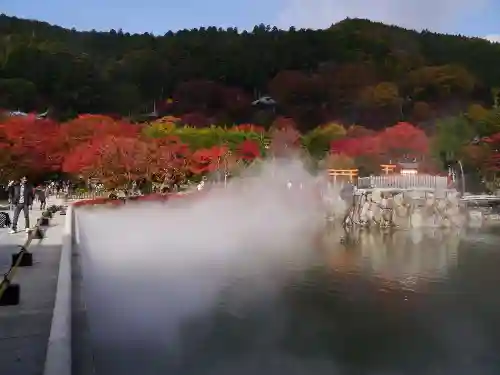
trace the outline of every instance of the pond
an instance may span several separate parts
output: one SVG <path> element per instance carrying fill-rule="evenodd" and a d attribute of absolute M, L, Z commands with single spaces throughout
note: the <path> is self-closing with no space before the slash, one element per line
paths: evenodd
<path fill-rule="evenodd" d="M 444 375 L 500 375 L 500 245 L 500 237 L 496 228 L 462 232 L 436 230 L 391 232 L 367 231 L 352 233 L 341 241 L 344 232 L 329 230 L 315 238 L 310 249 L 293 257 L 283 256 L 281 264 L 263 274 L 251 263 L 239 272 L 226 275 L 216 291 L 205 288 L 212 274 L 202 267 L 192 271 L 193 278 L 171 276 L 174 284 L 171 288 L 150 289 L 162 306 L 143 306 L 144 318 L 155 324 L 125 327 L 119 317 L 130 311 L 126 299 L 123 307 L 115 305 L 111 310 L 102 308 L 107 302 L 104 294 L 89 305 L 90 339 L 97 374 L 247 375 L 335 374 L 344 375 Z M 136 294 L 127 297 L 141 303 Z M 147 273 L 144 277 L 155 277 Z"/>

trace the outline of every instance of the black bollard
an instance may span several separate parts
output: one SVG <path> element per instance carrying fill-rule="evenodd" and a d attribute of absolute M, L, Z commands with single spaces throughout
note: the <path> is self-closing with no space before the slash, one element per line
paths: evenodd
<path fill-rule="evenodd" d="M 0 306 L 11 306 L 18 305 L 20 302 L 20 285 L 18 284 L 11 284 L 9 283 L 0 299 Z"/>

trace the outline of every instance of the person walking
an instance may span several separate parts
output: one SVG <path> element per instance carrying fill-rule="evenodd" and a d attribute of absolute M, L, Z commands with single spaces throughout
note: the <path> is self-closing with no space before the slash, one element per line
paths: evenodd
<path fill-rule="evenodd" d="M 40 202 L 40 210 L 44 210 L 46 206 L 46 198 L 47 200 L 46 188 L 42 186 L 40 186 L 36 189 L 35 193 L 39 202 Z"/>
<path fill-rule="evenodd" d="M 22 177 L 19 183 L 14 184 L 13 186 L 12 203 L 14 207 L 14 211 L 13 215 L 12 226 L 10 233 L 13 234 L 17 232 L 17 225 L 20 213 L 23 211 L 25 220 L 25 231 L 28 232 L 30 231 L 29 208 L 32 204 L 34 199 L 33 188 L 28 182 L 27 177 Z"/>
<path fill-rule="evenodd" d="M 8 194 L 9 211 L 14 209 L 12 201 L 13 191 L 14 182 L 12 179 L 8 184 L 6 188 L 6 190 Z"/>
<path fill-rule="evenodd" d="M 33 209 L 33 205 L 35 198 L 36 191 L 34 187 L 34 186 L 31 185 L 31 189 L 33 198 L 30 205 L 29 206 L 29 210 L 32 210 Z"/>

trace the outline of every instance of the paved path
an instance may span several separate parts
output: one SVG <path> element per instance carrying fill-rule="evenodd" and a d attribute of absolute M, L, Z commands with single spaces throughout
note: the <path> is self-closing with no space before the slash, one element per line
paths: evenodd
<path fill-rule="evenodd" d="M 21 286 L 21 303 L 17 306 L 0 306 L 0 375 L 42 375 L 44 366 L 47 346 L 50 329 L 55 298 L 62 238 L 65 217 L 56 213 L 50 225 L 46 231 L 46 236 L 42 241 L 34 240 L 28 250 L 33 252 L 34 262 L 33 267 L 19 268 L 13 281 Z M 0 273 L 6 272 L 10 266 L 11 260 L 11 254 L 17 252 L 20 246 L 26 239 L 26 233 L 22 232 L 13 235 L 9 234 L 7 228 L 1 228 L 0 233 Z M 37 218 L 41 216 L 41 211 L 34 209 L 31 213 L 31 225 L 35 224 Z M 24 228 L 24 219 L 22 216 L 18 224 L 19 229 Z M 58 204 L 53 201 L 48 204 Z"/>

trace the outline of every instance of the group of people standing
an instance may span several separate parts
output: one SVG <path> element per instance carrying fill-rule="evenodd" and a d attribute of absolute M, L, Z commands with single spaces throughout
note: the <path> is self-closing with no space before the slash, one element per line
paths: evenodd
<path fill-rule="evenodd" d="M 25 231 L 29 233 L 30 229 L 29 211 L 32 209 L 35 199 L 39 201 L 41 210 L 45 209 L 48 192 L 48 188 L 42 186 L 34 187 L 28 180 L 26 176 L 24 176 L 18 181 L 10 181 L 7 188 L 10 209 L 13 210 L 13 215 L 10 233 L 17 233 L 17 225 L 20 213 L 23 212 L 25 220 Z"/>

